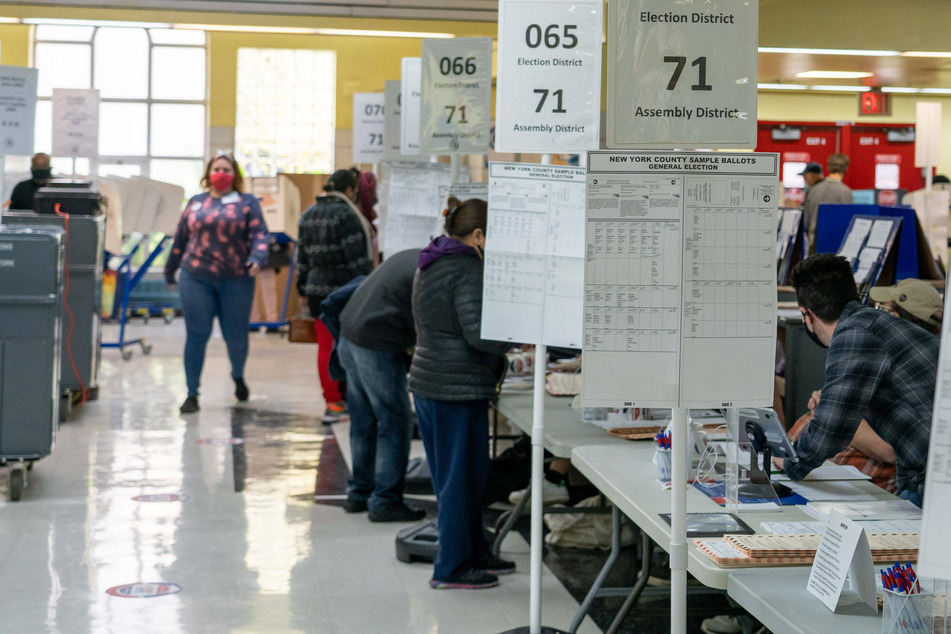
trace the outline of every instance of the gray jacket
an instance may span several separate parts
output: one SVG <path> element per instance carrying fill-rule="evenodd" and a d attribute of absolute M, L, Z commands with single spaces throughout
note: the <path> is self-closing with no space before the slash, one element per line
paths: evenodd
<path fill-rule="evenodd" d="M 424 398 L 447 401 L 461 401 L 493 398 L 506 363 L 504 354 L 512 345 L 508 343 L 484 340 L 480 338 L 483 283 L 483 266 L 479 258 L 466 254 L 448 254 L 440 257 L 418 272 L 414 281 L 413 310 L 417 334 L 417 346 L 411 367 L 408 385 L 411 392 Z"/>

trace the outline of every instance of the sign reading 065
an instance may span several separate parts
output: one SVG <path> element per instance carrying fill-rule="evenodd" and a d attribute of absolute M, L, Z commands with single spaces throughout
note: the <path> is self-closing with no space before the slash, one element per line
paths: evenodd
<path fill-rule="evenodd" d="M 422 99 L 420 113 L 420 153 L 445 154 L 472 154 L 487 153 L 489 146 L 489 130 L 491 111 L 491 86 L 492 38 L 457 38 L 453 39 L 424 39 L 422 43 Z"/>
<path fill-rule="evenodd" d="M 499 65 L 496 112 L 496 149 L 500 151 L 546 153 L 597 149 L 599 142 L 602 17 L 602 0 L 500 0 L 499 17 Z"/>

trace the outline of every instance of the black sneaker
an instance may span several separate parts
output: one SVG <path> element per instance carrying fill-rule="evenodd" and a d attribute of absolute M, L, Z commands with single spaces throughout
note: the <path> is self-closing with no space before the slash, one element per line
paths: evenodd
<path fill-rule="evenodd" d="M 373 522 L 410 522 L 419 521 L 425 518 L 426 512 L 421 509 L 417 510 L 410 507 L 402 502 L 377 509 L 370 509 L 368 516 L 369 520 Z"/>
<path fill-rule="evenodd" d="M 342 506 L 346 513 L 358 513 L 367 511 L 367 501 L 364 499 L 359 499 L 348 497 Z"/>
<path fill-rule="evenodd" d="M 235 384 L 235 389 L 234 394 L 238 401 L 243 402 L 247 401 L 249 397 L 249 391 L 248 387 L 243 378 L 237 378 L 233 380 Z"/>
<path fill-rule="evenodd" d="M 499 585 L 498 577 L 496 575 L 475 569 L 471 569 L 463 573 L 452 575 L 447 579 L 443 580 L 431 579 L 429 583 L 432 589 L 484 589 L 493 587 Z"/>
<path fill-rule="evenodd" d="M 185 414 L 197 412 L 200 409 L 197 396 L 188 396 L 179 409 L 181 414 Z"/>
<path fill-rule="evenodd" d="M 516 562 L 504 560 L 490 553 L 474 564 L 474 568 L 479 571 L 497 575 L 513 574 L 516 570 Z"/>

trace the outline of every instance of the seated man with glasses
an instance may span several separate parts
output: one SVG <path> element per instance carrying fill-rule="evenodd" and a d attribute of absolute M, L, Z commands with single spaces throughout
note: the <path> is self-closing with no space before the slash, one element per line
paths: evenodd
<path fill-rule="evenodd" d="M 792 273 L 792 281 L 808 335 L 821 346 L 829 348 L 821 397 L 814 410 L 814 418 L 794 445 L 800 461 L 786 465 L 786 474 L 797 481 L 850 444 L 862 419 L 894 449 L 897 460 L 896 486 L 899 496 L 920 505 L 926 468 L 939 349 L 938 339 L 918 326 L 882 311 L 868 308 L 859 303 L 851 266 L 844 257 L 826 253 L 812 256 L 796 265 Z M 782 461 L 776 461 L 778 467 L 783 468 Z"/>

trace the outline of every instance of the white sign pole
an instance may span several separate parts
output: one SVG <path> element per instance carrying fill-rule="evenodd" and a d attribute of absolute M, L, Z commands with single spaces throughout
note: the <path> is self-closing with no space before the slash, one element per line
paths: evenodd
<path fill-rule="evenodd" d="M 686 501 L 688 468 L 687 455 L 687 427 L 688 409 L 675 407 L 672 411 L 672 441 L 671 458 L 672 462 L 671 503 L 671 538 L 669 550 L 671 578 L 671 634 L 686 634 L 686 611 L 687 607 L 686 594 L 687 571 L 686 520 Z M 647 552 L 641 556 L 650 556 Z"/>

